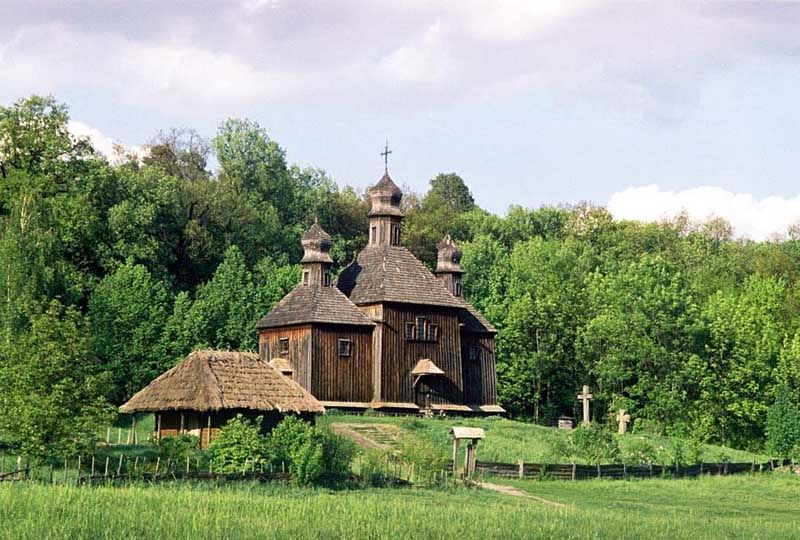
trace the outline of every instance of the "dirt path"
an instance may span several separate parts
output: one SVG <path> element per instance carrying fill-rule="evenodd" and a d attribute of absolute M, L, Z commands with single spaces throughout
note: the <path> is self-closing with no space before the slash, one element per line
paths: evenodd
<path fill-rule="evenodd" d="M 512 496 L 527 498 L 557 508 L 574 508 L 574 506 L 542 498 L 528 493 L 514 487 L 484 482 L 479 482 L 478 484 L 481 488 Z"/>

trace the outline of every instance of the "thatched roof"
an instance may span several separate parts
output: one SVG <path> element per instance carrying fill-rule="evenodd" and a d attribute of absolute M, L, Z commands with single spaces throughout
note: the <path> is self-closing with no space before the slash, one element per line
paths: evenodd
<path fill-rule="evenodd" d="M 257 323 L 258 329 L 310 323 L 323 323 L 368 326 L 375 326 L 340 290 L 332 286 L 308 285 L 298 285 L 279 302 L 270 312 Z"/>
<path fill-rule="evenodd" d="M 120 410 L 126 413 L 174 410 L 213 411 L 225 409 L 247 409 L 256 411 L 303 412 L 324 413 L 323 405 L 302 387 L 259 358 L 257 354 L 231 351 L 200 350 L 192 353 L 178 365 L 159 376 L 122 406 Z"/>
<path fill-rule="evenodd" d="M 442 283 L 412 254 L 403 246 L 369 246 L 360 252 L 355 261 L 343 270 L 337 281 L 337 286 L 353 303 L 360 305 L 384 302 L 393 302 L 454 307 L 462 307 L 462 303 L 452 295 Z"/>

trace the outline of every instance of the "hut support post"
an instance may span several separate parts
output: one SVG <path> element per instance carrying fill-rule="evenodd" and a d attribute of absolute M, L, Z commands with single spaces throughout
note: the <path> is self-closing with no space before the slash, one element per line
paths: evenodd
<path fill-rule="evenodd" d="M 209 412 L 207 420 L 207 427 L 206 442 L 206 446 L 207 448 L 210 444 L 211 426 L 211 413 Z M 202 444 L 202 439 L 201 442 Z"/>
<path fill-rule="evenodd" d="M 453 466 L 452 464 L 453 470 L 453 474 L 454 478 L 457 472 L 457 461 L 458 457 L 457 455 L 459 447 L 459 439 L 455 438 L 454 437 L 453 444 Z"/>
<path fill-rule="evenodd" d="M 180 432 L 181 434 L 185 433 L 185 417 L 184 412 L 180 412 Z"/>
<path fill-rule="evenodd" d="M 156 437 L 157 442 L 160 443 L 161 441 L 161 422 L 162 418 L 161 413 L 158 413 L 157 416 Z"/>
<path fill-rule="evenodd" d="M 134 411 L 132 418 L 132 444 L 136 445 L 137 444 L 136 425 L 136 414 Z"/>

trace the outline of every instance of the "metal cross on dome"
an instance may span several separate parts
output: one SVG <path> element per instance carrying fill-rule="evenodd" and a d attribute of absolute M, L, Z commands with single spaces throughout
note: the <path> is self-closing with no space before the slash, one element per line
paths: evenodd
<path fill-rule="evenodd" d="M 392 153 L 388 146 L 388 139 L 386 142 L 384 151 L 380 154 L 384 157 L 385 165 L 385 173 L 389 174 L 388 173 L 388 155 Z"/>

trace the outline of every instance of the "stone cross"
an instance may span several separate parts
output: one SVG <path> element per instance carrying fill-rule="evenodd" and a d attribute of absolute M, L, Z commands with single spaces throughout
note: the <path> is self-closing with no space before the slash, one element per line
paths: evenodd
<path fill-rule="evenodd" d="M 582 393 L 577 395 L 577 398 L 583 402 L 583 425 L 590 425 L 590 420 L 589 413 L 590 411 L 589 406 L 589 402 L 593 397 L 593 395 L 589 393 L 589 386 L 583 384 Z"/>
<path fill-rule="evenodd" d="M 625 409 L 620 409 L 616 419 L 618 422 L 618 433 L 623 436 L 627 430 L 627 425 L 631 418 Z"/>

